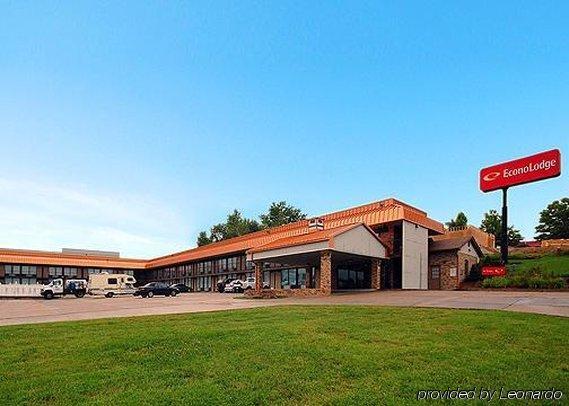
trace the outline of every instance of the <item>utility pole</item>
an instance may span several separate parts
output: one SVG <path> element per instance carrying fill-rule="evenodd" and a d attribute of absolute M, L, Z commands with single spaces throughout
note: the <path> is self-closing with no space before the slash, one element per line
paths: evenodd
<path fill-rule="evenodd" d="M 500 246 L 501 256 L 501 261 L 504 266 L 508 263 L 508 218 L 507 197 L 507 193 L 508 187 L 504 187 L 506 188 L 502 188 L 503 195 L 503 199 L 501 225 L 501 242 Z"/>

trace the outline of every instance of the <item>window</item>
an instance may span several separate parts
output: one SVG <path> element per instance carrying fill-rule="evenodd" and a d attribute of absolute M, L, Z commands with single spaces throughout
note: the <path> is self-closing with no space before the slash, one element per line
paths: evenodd
<path fill-rule="evenodd" d="M 281 289 L 291 289 L 306 288 L 306 274 L 307 276 L 306 268 L 294 268 L 288 269 L 281 270 Z M 266 273 L 268 274 L 270 272 L 263 272 Z"/>
<path fill-rule="evenodd" d="M 19 265 L 7 265 L 6 268 L 6 275 L 19 275 L 21 272 L 21 266 Z"/>
<path fill-rule="evenodd" d="M 228 270 L 228 268 L 227 259 L 225 258 L 221 259 L 220 259 L 216 262 L 218 262 L 218 269 L 220 272 L 224 272 L 224 271 Z"/>
<path fill-rule="evenodd" d="M 63 268 L 61 267 L 49 267 L 49 276 L 51 277 L 58 276 L 62 276 L 63 274 Z"/>
<path fill-rule="evenodd" d="M 113 285 L 119 284 L 118 283 L 117 278 L 108 278 L 108 284 Z"/>
<path fill-rule="evenodd" d="M 30 276 L 35 276 L 36 274 L 36 266 L 22 266 L 21 270 L 21 274 L 23 275 Z"/>
<path fill-rule="evenodd" d="M 65 267 L 64 270 L 64 276 L 76 276 L 77 274 L 77 268 L 67 267 Z"/>
<path fill-rule="evenodd" d="M 440 277 L 440 268 L 437 266 L 433 266 L 431 269 L 431 279 L 439 279 Z"/>
<path fill-rule="evenodd" d="M 230 270 L 236 270 L 238 267 L 238 257 L 230 257 L 232 258 L 228 258 L 227 267 Z"/>
<path fill-rule="evenodd" d="M 298 272 L 297 283 L 298 287 L 302 288 L 306 288 L 306 277 L 307 273 L 305 268 L 298 268 Z"/>
<path fill-rule="evenodd" d="M 364 288 L 369 287 L 369 283 L 366 279 L 365 271 L 360 270 L 348 269 L 337 269 L 337 283 L 338 289 L 360 289 Z"/>

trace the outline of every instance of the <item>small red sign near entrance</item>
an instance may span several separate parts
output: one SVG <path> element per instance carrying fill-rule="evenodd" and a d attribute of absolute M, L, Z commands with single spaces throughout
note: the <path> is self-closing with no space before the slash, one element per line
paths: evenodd
<path fill-rule="evenodd" d="M 557 148 L 549 151 L 499 164 L 485 168 L 480 171 L 480 189 L 484 192 L 488 192 L 506 187 L 518 185 L 555 177 L 560 175 L 561 171 L 561 161 L 560 152 Z"/>
<path fill-rule="evenodd" d="M 484 266 L 482 269 L 482 275 L 483 277 L 504 276 L 506 275 L 506 267 L 504 266 Z"/>

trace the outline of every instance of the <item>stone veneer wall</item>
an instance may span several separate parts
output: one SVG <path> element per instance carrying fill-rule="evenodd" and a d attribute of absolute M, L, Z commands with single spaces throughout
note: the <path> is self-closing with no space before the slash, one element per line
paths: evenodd
<path fill-rule="evenodd" d="M 381 283 L 380 262 L 378 259 L 374 258 L 371 261 L 371 288 L 379 290 L 380 288 Z"/>
<path fill-rule="evenodd" d="M 459 284 L 459 288 L 461 283 L 465 280 L 467 276 L 467 272 L 465 270 L 465 261 L 468 261 L 468 273 L 469 273 L 473 265 L 477 264 L 479 261 L 478 257 L 471 255 L 459 252 L 458 255 L 458 266 Z"/>
<path fill-rule="evenodd" d="M 439 266 L 441 270 L 440 290 L 450 290 L 459 289 L 461 284 L 467 276 L 464 267 L 465 260 L 467 260 L 469 264 L 469 272 L 474 264 L 478 263 L 478 257 L 458 252 L 458 250 L 449 250 L 451 251 L 431 252 L 429 255 L 429 273 L 432 266 Z M 450 276 L 450 269 L 453 267 L 457 268 L 457 272 L 456 276 Z"/>
<path fill-rule="evenodd" d="M 440 290 L 451 290 L 458 289 L 458 276 L 454 276 L 450 276 L 450 269 L 453 267 L 457 268 L 457 275 L 458 275 L 457 250 L 450 251 L 445 251 L 430 253 L 429 256 L 429 276 L 430 274 L 430 269 L 434 266 L 440 266 Z"/>
<path fill-rule="evenodd" d="M 324 295 L 330 295 L 332 291 L 332 273 L 331 254 L 330 250 L 321 252 L 320 265 L 320 289 Z"/>

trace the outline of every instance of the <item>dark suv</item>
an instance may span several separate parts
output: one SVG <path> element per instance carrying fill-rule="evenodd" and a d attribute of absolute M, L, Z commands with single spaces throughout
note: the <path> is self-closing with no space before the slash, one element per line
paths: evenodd
<path fill-rule="evenodd" d="M 156 295 L 172 296 L 176 296 L 179 292 L 177 289 L 165 283 L 159 282 L 152 282 L 140 287 L 134 292 L 134 296 L 140 296 L 144 298 L 151 298 Z"/>

